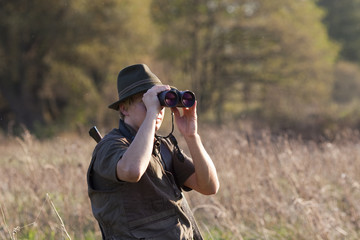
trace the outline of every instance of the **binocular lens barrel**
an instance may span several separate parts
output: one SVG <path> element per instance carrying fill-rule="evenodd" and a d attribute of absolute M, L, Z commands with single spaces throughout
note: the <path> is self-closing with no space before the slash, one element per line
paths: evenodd
<path fill-rule="evenodd" d="M 189 91 L 183 91 L 181 95 L 181 102 L 184 107 L 190 107 L 194 105 L 195 101 L 195 96 L 193 92 Z"/>
<path fill-rule="evenodd" d="M 177 92 L 169 91 L 167 92 L 166 92 L 164 97 L 164 101 L 166 105 L 166 106 L 171 107 L 172 107 L 176 106 L 178 101 L 178 97 L 176 93 Z"/>
<path fill-rule="evenodd" d="M 189 91 L 179 91 L 176 89 L 170 89 L 172 90 L 164 91 L 158 94 L 158 96 L 161 106 L 170 107 L 186 107 L 188 108 L 193 106 L 195 102 L 195 95 L 193 92 Z"/>

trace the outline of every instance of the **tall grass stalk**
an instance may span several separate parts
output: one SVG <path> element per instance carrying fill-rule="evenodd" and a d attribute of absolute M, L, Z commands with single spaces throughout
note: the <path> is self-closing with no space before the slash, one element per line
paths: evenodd
<path fill-rule="evenodd" d="M 0 208 L 2 216 L 4 226 L 4 230 L 8 233 L 8 237 L 9 235 L 11 240 L 13 240 L 14 239 L 12 234 L 11 234 L 8 226 L 6 220 L 4 211 L 0 203 Z M 2 237 L 5 237 L 5 235 L 2 235 Z"/>
<path fill-rule="evenodd" d="M 360 239 L 360 206 L 357 201 L 360 197 L 360 135 L 358 131 L 352 130 L 341 131 L 332 141 L 323 140 L 317 141 L 305 140 L 298 136 L 291 136 L 286 134 L 272 135 L 269 131 L 239 130 L 224 127 L 216 129 L 205 127 L 200 129 L 203 141 L 217 168 L 221 186 L 218 194 L 214 196 L 204 196 L 193 191 L 186 194 L 201 229 L 207 239 L 275 240 L 284 239 L 315 240 Z M 9 239 L 70 239 L 78 240 L 102 239 L 97 223 L 93 217 L 87 193 L 86 173 L 95 143 L 89 136 L 63 135 L 51 140 L 42 141 L 36 140 L 30 133 L 26 132 L 21 138 L 0 136 L 0 197 L 2 221 L 0 227 L 0 238 Z M 180 147 L 186 144 L 178 137 Z"/>
<path fill-rule="evenodd" d="M 47 194 L 47 199 L 56 214 L 56 215 L 59 220 L 61 224 L 61 227 L 63 231 L 66 235 L 66 237 L 70 240 L 71 240 L 71 238 L 69 234 L 66 229 L 65 225 L 61 217 L 60 216 L 60 215 L 56 209 L 56 208 L 53 202 L 52 202 L 49 194 Z"/>

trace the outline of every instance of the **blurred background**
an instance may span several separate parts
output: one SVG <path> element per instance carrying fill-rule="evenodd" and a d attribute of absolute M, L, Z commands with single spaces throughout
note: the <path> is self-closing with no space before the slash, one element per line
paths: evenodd
<path fill-rule="evenodd" d="M 360 0 L 108 0 L 0 0 L 0 239 L 63 239 L 86 240 L 101 239 L 101 233 L 93 216 L 87 194 L 86 173 L 95 143 L 86 132 L 95 124 L 103 135 L 118 124 L 118 113 L 106 107 L 118 98 L 116 80 L 120 70 L 131 64 L 146 63 L 163 83 L 194 91 L 198 99 L 198 112 L 202 139 L 216 166 L 221 184 L 219 193 L 211 197 L 191 192 L 187 196 L 205 239 L 274 240 L 317 240 L 360 239 L 360 14 Z M 169 133 L 171 117 L 166 117 L 163 131 Z M 179 146 L 187 146 L 179 136 Z"/>
<path fill-rule="evenodd" d="M 64 131 L 87 129 L 94 124 L 101 126 L 116 126 L 117 118 L 107 106 L 117 99 L 116 80 L 118 72 L 126 66 L 136 63 L 145 63 L 167 84 L 175 85 L 180 89 L 189 89 L 195 92 L 199 101 L 198 111 L 201 121 L 219 125 L 231 122 L 240 127 L 245 124 L 258 128 L 269 127 L 274 131 L 291 130 L 307 135 L 322 134 L 330 137 L 336 131 L 343 128 L 360 128 L 360 10 L 360 0 L 301 0 L 297 1 L 275 0 L 188 0 L 60 0 L 56 1 L 38 0 L 0 0 L 0 128 L 3 133 L 17 134 L 26 128 L 39 137 L 49 137 Z"/>

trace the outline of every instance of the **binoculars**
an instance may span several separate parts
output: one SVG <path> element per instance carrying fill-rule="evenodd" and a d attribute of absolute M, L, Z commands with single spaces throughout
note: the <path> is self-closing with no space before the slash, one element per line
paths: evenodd
<path fill-rule="evenodd" d="M 193 106 L 196 100 L 195 95 L 193 92 L 187 90 L 185 91 L 180 91 L 174 88 L 170 88 L 172 90 L 164 91 L 158 94 L 158 98 L 160 102 L 160 105 L 166 107 L 182 107 L 189 108 Z"/>

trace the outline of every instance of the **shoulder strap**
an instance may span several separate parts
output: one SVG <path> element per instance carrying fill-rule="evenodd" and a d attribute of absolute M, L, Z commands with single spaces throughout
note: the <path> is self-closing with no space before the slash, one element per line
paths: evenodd
<path fill-rule="evenodd" d="M 174 146 L 176 155 L 177 155 L 177 158 L 182 162 L 184 162 L 184 158 L 185 159 L 183 154 L 178 145 L 178 143 L 176 139 L 172 133 L 171 133 L 165 138 L 168 138 Z"/>

